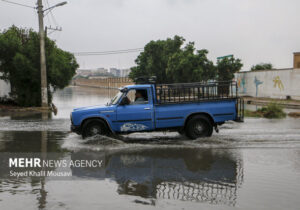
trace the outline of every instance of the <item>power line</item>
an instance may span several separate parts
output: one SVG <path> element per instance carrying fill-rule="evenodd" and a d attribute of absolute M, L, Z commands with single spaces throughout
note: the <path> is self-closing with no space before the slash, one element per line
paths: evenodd
<path fill-rule="evenodd" d="M 91 52 L 74 52 L 74 55 L 77 56 L 86 56 L 103 55 L 120 54 L 128 53 L 139 52 L 143 51 L 144 48 L 135 48 L 133 49 L 117 50 L 111 51 L 107 51 Z"/>
<path fill-rule="evenodd" d="M 48 24 L 51 25 L 51 22 L 49 17 L 48 15 L 47 17 L 47 13 L 43 16 L 45 17 L 46 15 L 48 20 Z M 46 0 L 47 7 L 49 8 L 50 6 L 48 0 Z M 50 11 L 51 11 L 51 10 L 50 9 Z M 49 11 L 48 10 L 48 12 L 49 12 Z"/>
<path fill-rule="evenodd" d="M 87 56 L 104 55 L 119 54 L 123 54 L 130 53 L 139 52 L 143 51 L 143 48 L 136 48 L 132 49 L 118 50 L 112 51 L 108 51 L 90 52 L 75 52 L 74 55 L 77 56 Z M 8 3 L 17 5 L 29 8 L 36 9 L 36 7 L 31 6 L 19 3 L 6 0 L 0 0 L 7 3 Z M 50 11 L 45 15 L 46 17 L 49 12 L 50 14 L 55 25 L 58 26 L 58 24 L 51 10 L 48 10 Z M 49 8 L 49 4 L 48 0 L 46 0 L 46 4 L 48 5 Z M 48 20 L 49 24 L 51 22 L 48 16 Z"/>
<path fill-rule="evenodd" d="M 114 52 L 129 51 L 139 51 L 144 49 L 142 48 L 132 48 L 130 49 L 119 50 L 105 51 L 98 51 L 94 52 L 96 51 L 90 52 L 75 52 L 75 54 L 91 54 L 96 53 L 94 54 L 101 53 L 107 53 Z"/>
<path fill-rule="evenodd" d="M 43 16 L 47 16 L 50 24 L 50 20 L 48 14 L 50 13 L 51 16 L 56 27 L 57 26 L 58 26 L 56 19 L 54 17 L 51 9 L 47 10 L 49 11 Z M 47 7 L 50 8 L 51 8 L 49 3 L 48 0 L 46 0 Z"/>
<path fill-rule="evenodd" d="M 49 35 L 53 33 L 58 31 L 62 31 L 62 30 L 61 26 L 60 28 L 52 12 L 52 9 L 50 9 L 45 13 L 44 17 L 47 16 L 48 21 L 48 25 L 49 23 L 50 27 L 45 27 L 50 30 L 52 30 L 46 35 Z M 50 8 L 51 8 L 51 7 L 48 0 L 46 0 L 47 7 Z M 55 28 L 52 28 L 51 25 L 51 21 L 54 24 Z"/>
<path fill-rule="evenodd" d="M 28 5 L 15 2 L 7 0 L 1 0 L 1 1 L 12 4 L 25 7 L 35 9 L 37 8 L 29 5 Z M 47 15 L 49 12 L 55 25 L 58 26 L 58 24 L 51 10 L 50 10 L 43 16 L 47 16 Z M 48 0 L 46 2 L 48 6 L 49 8 L 50 6 Z M 50 20 L 48 16 L 48 21 L 50 24 Z"/>
<path fill-rule="evenodd" d="M 105 55 L 120 54 L 124 54 L 138 52 L 142 52 L 140 51 L 123 51 L 119 52 L 112 52 L 102 53 L 98 52 L 100 53 L 86 54 L 80 54 L 74 53 L 75 56 L 96 56 Z"/>
<path fill-rule="evenodd" d="M 49 11 L 53 21 L 56 26 L 58 26 L 59 25 L 54 16 L 51 10 Z"/>
<path fill-rule="evenodd" d="M 7 3 L 8 3 L 17 5 L 29 8 L 36 9 L 35 7 L 23 4 L 19 3 L 6 0 L 0 0 Z"/>

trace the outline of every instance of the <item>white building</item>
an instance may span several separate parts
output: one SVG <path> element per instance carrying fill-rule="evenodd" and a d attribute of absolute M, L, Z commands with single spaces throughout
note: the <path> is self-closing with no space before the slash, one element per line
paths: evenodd
<path fill-rule="evenodd" d="M 121 70 L 116 68 L 110 68 L 110 73 L 111 73 L 116 77 L 121 77 Z"/>
<path fill-rule="evenodd" d="M 130 75 L 131 69 L 122 69 L 121 72 L 121 77 L 128 77 L 129 73 Z"/>
<path fill-rule="evenodd" d="M 9 96 L 10 91 L 11 93 L 11 88 L 9 83 L 5 82 L 4 80 L 0 80 L 0 97 Z M 0 74 L 2 74 L 1 72 Z"/>
<path fill-rule="evenodd" d="M 100 74 L 104 74 L 108 73 L 108 70 L 104 68 L 99 68 L 97 69 L 93 72 Z"/>
<path fill-rule="evenodd" d="M 128 77 L 128 76 L 131 71 L 131 69 L 124 69 L 110 68 L 110 74 L 111 72 L 114 76 L 119 77 Z"/>

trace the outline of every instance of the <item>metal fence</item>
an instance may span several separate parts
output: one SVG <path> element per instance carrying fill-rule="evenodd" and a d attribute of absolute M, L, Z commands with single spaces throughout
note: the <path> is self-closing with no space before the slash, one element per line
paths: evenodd
<path fill-rule="evenodd" d="M 230 81 L 226 82 L 218 82 L 196 83 L 188 83 L 166 84 L 156 84 L 156 95 L 157 103 L 161 104 L 172 103 L 179 103 L 194 102 L 212 100 L 236 99 L 238 96 L 237 87 L 237 83 L 234 81 Z"/>

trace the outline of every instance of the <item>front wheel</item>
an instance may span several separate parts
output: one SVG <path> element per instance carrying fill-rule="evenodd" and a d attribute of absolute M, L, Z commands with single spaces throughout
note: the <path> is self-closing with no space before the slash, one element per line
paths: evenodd
<path fill-rule="evenodd" d="M 106 135 L 108 134 L 108 130 L 106 124 L 103 122 L 99 120 L 91 120 L 93 121 L 88 121 L 83 125 L 82 136 L 84 140 L 85 138 L 97 135 Z"/>
<path fill-rule="evenodd" d="M 213 132 L 213 128 L 212 124 L 209 119 L 205 116 L 197 115 L 199 116 L 194 116 L 193 118 L 188 121 L 185 131 L 186 135 L 191 139 L 195 139 L 201 137 L 207 137 L 211 136 Z"/>
<path fill-rule="evenodd" d="M 185 130 L 182 128 L 178 129 L 177 132 L 181 135 L 185 135 Z"/>

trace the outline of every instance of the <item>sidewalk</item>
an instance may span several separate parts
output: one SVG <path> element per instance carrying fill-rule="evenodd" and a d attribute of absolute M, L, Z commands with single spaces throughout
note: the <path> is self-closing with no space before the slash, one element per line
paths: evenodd
<path fill-rule="evenodd" d="M 263 106 L 268 105 L 270 103 L 276 103 L 280 104 L 284 106 L 284 108 L 293 109 L 300 109 L 300 100 L 292 100 L 280 99 L 266 98 L 262 98 L 250 97 L 246 96 L 244 97 L 243 98 L 246 104 L 260 105 Z"/>

